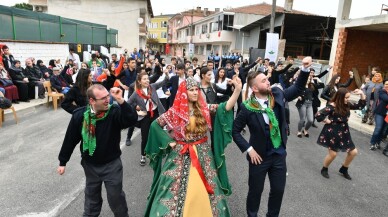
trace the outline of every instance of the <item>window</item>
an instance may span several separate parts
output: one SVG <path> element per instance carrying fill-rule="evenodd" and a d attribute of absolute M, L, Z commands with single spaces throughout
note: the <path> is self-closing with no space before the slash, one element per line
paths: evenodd
<path fill-rule="evenodd" d="M 163 28 L 167 28 L 167 21 L 161 21 L 161 27 Z"/>
<path fill-rule="evenodd" d="M 189 28 L 187 28 L 186 31 L 186 36 L 189 36 L 190 34 Z"/>
<path fill-rule="evenodd" d="M 195 35 L 200 35 L 201 33 L 201 29 L 199 25 L 196 25 L 195 28 Z"/>
<path fill-rule="evenodd" d="M 158 23 L 151 23 L 153 24 L 153 28 L 158 28 Z"/>
<path fill-rule="evenodd" d="M 198 54 L 201 55 L 204 53 L 204 46 L 199 46 L 199 50 Z"/>
<path fill-rule="evenodd" d="M 167 32 L 161 32 L 161 38 L 167 38 Z"/>
<path fill-rule="evenodd" d="M 233 28 L 232 28 L 234 21 L 234 15 L 224 15 L 223 22 L 223 26 L 222 30 L 233 31 Z"/>
<path fill-rule="evenodd" d="M 222 52 L 221 50 L 222 54 L 229 53 L 230 45 L 222 45 Z"/>
<path fill-rule="evenodd" d="M 208 33 L 208 24 L 203 24 L 202 27 L 202 34 Z"/>
<path fill-rule="evenodd" d="M 195 46 L 194 51 L 195 54 L 199 54 L 199 46 Z"/>
<path fill-rule="evenodd" d="M 210 32 L 213 32 L 218 31 L 219 27 L 218 29 L 218 22 L 213 22 L 209 25 L 211 25 L 211 29 Z"/>

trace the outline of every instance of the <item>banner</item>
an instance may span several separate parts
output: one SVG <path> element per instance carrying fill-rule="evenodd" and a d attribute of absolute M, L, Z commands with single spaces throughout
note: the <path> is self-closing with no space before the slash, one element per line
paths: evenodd
<path fill-rule="evenodd" d="M 274 61 L 276 64 L 278 54 L 279 36 L 279 34 L 277 33 L 267 33 L 266 49 L 265 54 L 265 58 L 269 58 L 271 60 L 269 61 Z"/>

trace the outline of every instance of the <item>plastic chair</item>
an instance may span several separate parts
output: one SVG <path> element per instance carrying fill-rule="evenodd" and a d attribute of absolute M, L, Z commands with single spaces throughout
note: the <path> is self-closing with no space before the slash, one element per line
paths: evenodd
<path fill-rule="evenodd" d="M 5 109 L 1 109 L 0 107 L 0 127 L 2 127 L 2 123 L 3 123 L 5 119 L 4 116 L 4 111 L 9 109 L 12 110 L 14 118 L 16 122 L 17 125 L 18 121 L 18 118 L 15 110 L 13 106 L 10 107 Z"/>
<path fill-rule="evenodd" d="M 64 94 L 60 93 L 59 93 L 52 91 L 52 89 L 50 81 L 46 81 L 42 83 L 44 87 L 48 93 L 47 102 L 47 106 L 49 106 L 49 100 L 51 96 L 52 98 L 52 99 L 54 110 L 57 110 L 58 102 L 58 100 L 64 98 Z"/>

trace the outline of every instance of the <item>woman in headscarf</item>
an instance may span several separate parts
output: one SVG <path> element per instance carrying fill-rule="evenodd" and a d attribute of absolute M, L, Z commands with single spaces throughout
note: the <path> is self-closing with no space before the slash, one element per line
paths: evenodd
<path fill-rule="evenodd" d="M 44 78 L 46 79 L 44 80 L 49 80 L 52 75 L 53 75 L 52 69 L 47 68 L 46 65 L 45 66 L 42 60 L 38 60 L 37 63 L 37 65 L 39 69 L 42 73 Z"/>
<path fill-rule="evenodd" d="M 185 217 L 190 216 L 212 217 L 217 216 L 230 216 L 225 195 L 230 195 L 231 191 L 226 172 L 224 149 L 232 141 L 231 132 L 233 121 L 233 108 L 241 91 L 241 81 L 236 75 L 232 81 L 235 88 L 231 98 L 218 106 L 214 125 L 215 135 L 217 137 L 213 155 L 207 136 L 208 131 L 212 130 L 212 126 L 209 108 L 205 98 L 201 93 L 198 83 L 191 76 L 180 84 L 173 106 L 152 123 L 146 148 L 146 153 L 150 160 L 150 164 L 154 171 L 154 178 L 146 210 L 145 216 L 181 216 Z M 167 154 L 167 159 L 162 161 Z"/>

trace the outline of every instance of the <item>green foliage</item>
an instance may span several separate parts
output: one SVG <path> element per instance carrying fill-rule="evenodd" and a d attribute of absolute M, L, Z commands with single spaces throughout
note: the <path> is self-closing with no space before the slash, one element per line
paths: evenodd
<path fill-rule="evenodd" d="M 16 8 L 28 10 L 32 11 L 33 10 L 33 6 L 27 3 L 19 3 L 17 4 L 16 4 L 12 7 Z"/>

